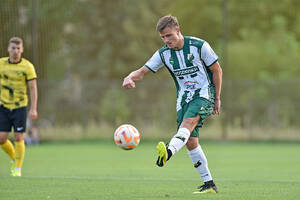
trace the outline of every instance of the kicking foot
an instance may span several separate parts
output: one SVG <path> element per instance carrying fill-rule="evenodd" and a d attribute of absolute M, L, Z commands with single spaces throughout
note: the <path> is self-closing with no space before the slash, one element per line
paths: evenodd
<path fill-rule="evenodd" d="M 156 147 L 158 155 L 158 160 L 157 158 L 156 164 L 157 166 L 162 167 L 165 165 L 168 158 L 167 148 L 164 142 L 159 142 L 157 146 Z"/>

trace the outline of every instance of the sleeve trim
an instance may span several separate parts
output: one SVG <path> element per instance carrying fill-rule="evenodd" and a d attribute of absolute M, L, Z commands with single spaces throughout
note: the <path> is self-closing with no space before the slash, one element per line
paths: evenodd
<path fill-rule="evenodd" d="M 146 67 L 151 71 L 154 73 L 157 73 L 155 71 L 148 66 L 147 65 L 143 65 Z"/>
<path fill-rule="evenodd" d="M 38 79 L 36 78 L 37 77 L 26 80 L 27 82 L 33 80 Z"/>
<path fill-rule="evenodd" d="M 209 65 L 206 66 L 209 67 L 216 63 L 218 60 L 217 58 L 216 60 Z"/>

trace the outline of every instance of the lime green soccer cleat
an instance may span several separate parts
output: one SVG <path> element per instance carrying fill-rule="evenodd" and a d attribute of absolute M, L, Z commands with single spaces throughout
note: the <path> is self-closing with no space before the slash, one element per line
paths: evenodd
<path fill-rule="evenodd" d="M 210 194 L 208 193 L 214 194 L 218 193 L 218 190 L 215 184 L 211 185 L 212 184 L 205 184 L 203 185 L 198 187 L 199 190 L 192 193 L 195 194 Z"/>
<path fill-rule="evenodd" d="M 11 161 L 11 171 L 10 175 L 14 177 L 18 177 L 23 176 L 21 174 L 21 170 L 15 169 L 15 161 Z"/>
<path fill-rule="evenodd" d="M 17 170 L 13 169 L 15 170 L 11 173 L 11 176 L 16 177 L 21 177 L 22 175 L 21 174 L 21 170 Z"/>
<path fill-rule="evenodd" d="M 159 142 L 157 146 L 156 147 L 158 155 L 158 160 L 157 158 L 156 164 L 157 166 L 162 167 L 165 165 L 168 158 L 167 148 L 164 142 Z"/>
<path fill-rule="evenodd" d="M 15 161 L 11 160 L 10 162 L 11 164 L 11 168 L 10 172 L 11 176 L 13 176 L 15 169 Z"/>

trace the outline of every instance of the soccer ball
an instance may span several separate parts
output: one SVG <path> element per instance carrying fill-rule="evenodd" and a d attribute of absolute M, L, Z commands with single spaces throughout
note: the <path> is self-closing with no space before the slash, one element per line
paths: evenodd
<path fill-rule="evenodd" d="M 133 126 L 129 124 L 123 124 L 117 128 L 114 134 L 114 141 L 116 144 L 116 145 L 125 150 L 130 150 L 134 148 L 139 144 L 140 140 L 140 135 L 137 129 Z"/>

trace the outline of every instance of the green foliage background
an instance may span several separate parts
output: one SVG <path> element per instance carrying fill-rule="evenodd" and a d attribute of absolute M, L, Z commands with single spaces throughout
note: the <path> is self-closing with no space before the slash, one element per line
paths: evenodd
<path fill-rule="evenodd" d="M 168 13 L 177 16 L 183 34 L 199 37 L 209 42 L 219 56 L 224 74 L 224 81 L 222 97 L 223 109 L 220 126 L 224 133 L 228 127 L 234 127 L 250 129 L 254 127 L 271 128 L 299 128 L 300 93 L 298 87 L 300 83 L 300 16 L 297 12 L 300 8 L 300 0 L 290 0 L 275 1 L 267 0 L 253 0 L 249 1 L 239 0 L 151 0 L 116 0 L 112 1 L 104 0 L 68 0 L 64 1 L 54 0 L 33 1 L 19 0 L 2 0 L 0 4 L 0 56 L 7 56 L 7 40 L 14 35 L 22 36 L 25 42 L 24 57 L 33 60 L 33 39 L 37 40 L 38 59 L 35 64 L 39 75 L 40 109 L 41 121 L 50 121 L 52 125 L 80 124 L 86 127 L 90 122 L 101 123 L 118 124 L 131 122 L 135 124 L 168 128 L 175 127 L 175 96 L 174 87 L 167 70 L 162 70 L 156 74 L 148 76 L 140 83 L 135 91 L 121 91 L 122 79 L 131 71 L 143 65 L 163 43 L 155 29 L 157 20 Z M 38 6 L 36 16 L 34 19 L 34 4 Z M 37 29 L 33 29 L 34 20 L 38 23 Z M 37 32 L 37 38 L 32 38 L 33 32 Z"/>

